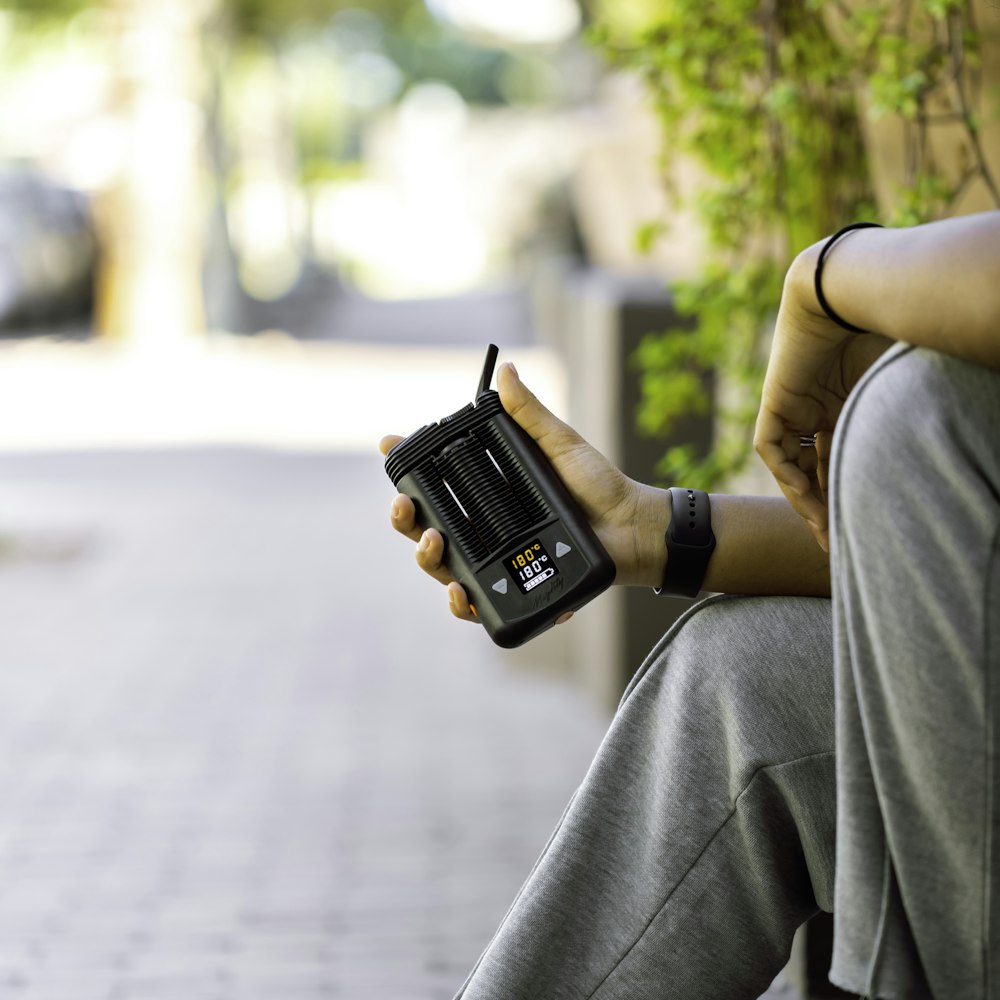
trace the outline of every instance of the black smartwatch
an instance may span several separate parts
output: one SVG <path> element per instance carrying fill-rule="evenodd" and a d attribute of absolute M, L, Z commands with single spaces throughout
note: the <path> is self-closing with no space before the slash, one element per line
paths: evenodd
<path fill-rule="evenodd" d="M 671 504 L 671 518 L 665 537 L 667 552 L 667 562 L 662 584 L 654 593 L 693 598 L 701 591 L 710 558 L 716 546 L 716 540 L 712 528 L 709 496 L 706 492 L 692 489 L 673 488 L 668 490 Z"/>

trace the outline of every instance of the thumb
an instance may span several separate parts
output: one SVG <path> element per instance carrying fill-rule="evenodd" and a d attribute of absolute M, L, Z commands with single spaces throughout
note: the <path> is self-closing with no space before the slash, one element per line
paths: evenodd
<path fill-rule="evenodd" d="M 556 461 L 561 456 L 585 443 L 576 432 L 547 409 L 521 381 L 513 365 L 508 362 L 501 365 L 497 374 L 497 385 L 501 403 L 506 411 L 536 442 L 550 461 Z"/>

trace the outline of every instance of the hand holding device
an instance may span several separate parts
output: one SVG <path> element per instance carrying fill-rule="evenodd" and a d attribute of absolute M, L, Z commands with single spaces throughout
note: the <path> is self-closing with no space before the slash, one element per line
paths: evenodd
<path fill-rule="evenodd" d="M 577 609 L 611 584 L 616 568 L 584 515 L 531 437 L 504 410 L 497 393 L 489 388 L 498 351 L 490 345 L 475 402 L 434 424 L 427 425 L 393 446 L 386 457 L 386 471 L 399 490 L 412 498 L 420 524 L 438 529 L 445 540 L 444 562 L 455 579 L 465 588 L 478 616 L 495 642 L 504 646 L 519 645 L 552 625 L 560 616 Z"/>

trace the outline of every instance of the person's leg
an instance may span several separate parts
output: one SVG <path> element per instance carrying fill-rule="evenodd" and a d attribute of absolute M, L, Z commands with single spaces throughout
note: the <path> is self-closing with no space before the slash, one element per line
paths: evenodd
<path fill-rule="evenodd" d="M 831 614 L 829 601 L 815 599 L 722 598 L 706 601 L 692 609 L 659 644 L 631 684 L 591 768 L 551 840 L 493 940 L 458 996 L 466 1000 L 667 1000 L 758 998 L 786 962 L 794 930 L 820 907 L 829 910 L 832 902 L 835 811 Z"/>
<path fill-rule="evenodd" d="M 832 548 L 837 695 L 838 807 L 835 953 L 831 979 L 849 989 L 874 996 L 966 1000 L 1000 997 L 1000 976 L 997 725 L 1000 702 L 1000 570 L 1000 374 L 923 350 L 894 349 L 875 366 L 851 397 L 839 423 L 831 473 Z"/>

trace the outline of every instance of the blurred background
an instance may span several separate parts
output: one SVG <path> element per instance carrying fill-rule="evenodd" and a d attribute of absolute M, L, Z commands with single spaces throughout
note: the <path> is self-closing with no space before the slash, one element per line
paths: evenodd
<path fill-rule="evenodd" d="M 76 1000 L 377 997 L 404 1000 L 452 996 L 497 925 L 594 754 L 625 681 L 686 602 L 609 591 L 564 626 L 511 653 L 494 649 L 478 629 L 450 621 L 441 589 L 415 570 L 410 546 L 387 528 L 392 489 L 375 446 L 383 433 L 406 433 L 470 401 L 490 341 L 543 399 L 628 472 L 641 479 L 770 491 L 767 479 L 745 468 L 755 394 L 783 272 L 795 250 L 857 216 L 905 223 L 999 204 L 990 156 L 1000 145 L 995 109 L 997 14 L 989 0 L 876 4 L 761 3 L 752 18 L 743 0 L 593 3 L 540 0 L 0 0 L 0 801 L 0 996 Z M 823 996 L 824 959 L 802 955 L 772 994 Z"/>
<path fill-rule="evenodd" d="M 601 389 L 624 364 L 592 350 L 573 394 L 575 344 L 627 326 L 664 310 L 662 260 L 637 252 L 634 229 L 664 204 L 655 166 L 658 134 L 634 74 L 610 72 L 584 36 L 587 16 L 574 0 L 516 2 L 305 0 L 75 0 L 0 4 L 0 796 L 0 994 L 20 998 L 136 998 L 451 997 L 489 939 L 597 749 L 624 675 L 623 625 L 594 620 L 598 656 L 580 655 L 595 636 L 561 629 L 510 655 L 493 648 L 478 630 L 450 621 L 441 590 L 415 571 L 410 547 L 387 528 L 392 489 L 375 446 L 382 433 L 411 431 L 470 400 L 490 340 L 554 409 L 601 412 L 609 451 L 623 417 L 619 398 Z M 688 247 L 664 249 L 682 267 Z"/>
<path fill-rule="evenodd" d="M 609 73 L 599 53 L 583 40 L 586 16 L 574 0 L 514 5 L 502 15 L 476 3 L 393 0 L 366 3 L 197 0 L 186 3 L 70 1 L 0 7 L 2 115 L 0 122 L 0 328 L 4 342 L 0 443 L 5 446 L 227 441 L 368 448 L 383 430 L 424 423 L 427 366 L 406 351 L 431 346 L 479 353 L 490 339 L 506 347 L 552 348 L 566 335 L 566 277 L 593 264 L 662 287 L 664 256 L 681 271 L 690 266 L 691 236 L 644 256 L 635 245 L 638 224 L 661 212 L 664 200 L 655 160 L 660 139 L 635 74 Z M 565 370 L 541 349 L 538 379 L 557 407 L 565 390 Z M 378 393 L 351 366 L 370 363 L 381 381 Z M 47 392 L 36 392 L 29 373 L 42 366 Z M 261 406 L 257 378 L 268 379 L 268 406 Z"/>

